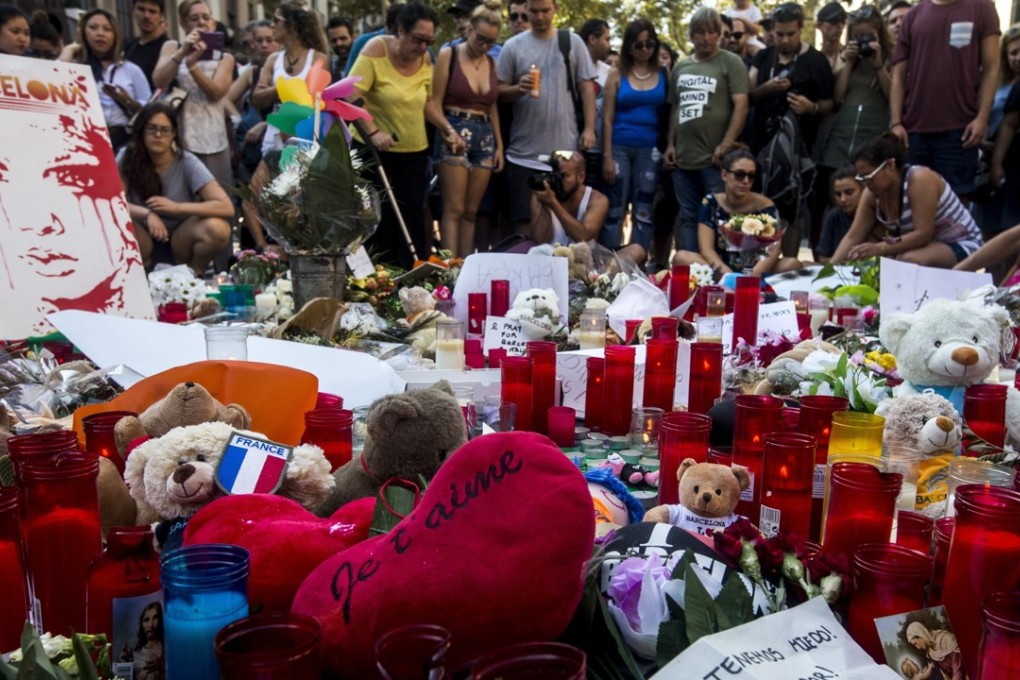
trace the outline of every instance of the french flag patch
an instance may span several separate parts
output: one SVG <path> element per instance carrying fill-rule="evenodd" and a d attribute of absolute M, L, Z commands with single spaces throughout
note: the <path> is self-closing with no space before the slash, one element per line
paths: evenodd
<path fill-rule="evenodd" d="M 276 492 L 282 482 L 283 476 L 292 453 L 292 448 L 278 443 L 234 432 L 229 439 L 216 471 L 217 483 L 226 494 L 237 495 Z"/>

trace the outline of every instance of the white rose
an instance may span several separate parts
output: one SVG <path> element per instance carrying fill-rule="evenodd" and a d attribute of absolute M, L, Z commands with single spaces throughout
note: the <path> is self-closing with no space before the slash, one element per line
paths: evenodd
<path fill-rule="evenodd" d="M 748 217 L 743 220 L 741 227 L 741 231 L 750 235 L 759 235 L 764 231 L 765 226 L 761 220 L 753 217 Z"/>

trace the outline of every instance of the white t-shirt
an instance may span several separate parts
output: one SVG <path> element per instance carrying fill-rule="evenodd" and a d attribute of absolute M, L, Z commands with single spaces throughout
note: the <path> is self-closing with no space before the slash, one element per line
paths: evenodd
<path fill-rule="evenodd" d="M 128 61 L 122 61 L 118 63 L 109 64 L 103 72 L 103 83 L 116 85 L 122 87 L 130 97 L 144 106 L 151 97 L 151 89 L 143 71 L 135 63 Z M 129 124 L 130 117 L 117 103 L 113 98 L 105 93 L 101 85 L 98 89 L 101 106 L 107 126 L 125 126 Z"/>
<path fill-rule="evenodd" d="M 759 7 L 753 3 L 746 9 L 741 10 L 734 7 L 728 8 L 722 13 L 731 18 L 737 18 L 744 19 L 760 26 L 764 17 Z M 758 36 L 751 36 L 748 42 L 756 45 L 763 49 L 767 46 L 763 43 Z"/>
<path fill-rule="evenodd" d="M 734 513 L 718 518 L 708 518 L 698 515 L 681 505 L 668 505 L 669 523 L 679 528 L 687 530 L 700 535 L 707 535 L 707 529 L 722 530 L 738 519 Z"/>

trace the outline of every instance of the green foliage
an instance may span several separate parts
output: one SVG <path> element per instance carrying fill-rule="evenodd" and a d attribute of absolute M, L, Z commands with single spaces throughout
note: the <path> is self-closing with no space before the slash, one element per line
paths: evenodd
<path fill-rule="evenodd" d="M 718 623 L 714 603 L 711 596 L 707 591 L 695 571 L 698 567 L 694 565 L 688 565 L 684 578 L 685 586 L 684 606 L 687 635 L 692 644 L 702 637 L 718 631 Z"/>
<path fill-rule="evenodd" d="M 105 635 L 84 635 L 74 634 L 70 641 L 63 639 L 64 644 L 51 661 L 40 637 L 30 623 L 26 622 L 20 640 L 21 659 L 17 662 L 4 663 L 0 660 L 0 680 L 99 680 L 101 670 L 103 677 L 110 677 L 109 647 Z M 92 653 L 97 654 L 99 660 L 98 669 L 93 659 Z M 77 669 L 74 675 L 64 668 Z"/>

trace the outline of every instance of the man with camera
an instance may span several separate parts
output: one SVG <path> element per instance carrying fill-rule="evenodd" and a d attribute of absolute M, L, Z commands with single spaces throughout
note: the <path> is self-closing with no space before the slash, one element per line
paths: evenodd
<path fill-rule="evenodd" d="M 526 181 L 531 192 L 530 207 L 532 240 L 540 244 L 547 243 L 565 245 L 576 242 L 589 241 L 596 239 L 603 225 L 609 206 L 608 198 L 600 192 L 585 184 L 585 160 L 581 153 L 576 151 L 554 151 L 549 161 L 553 168 L 551 172 L 531 174 Z M 631 244 L 616 250 L 618 255 L 628 257 L 638 264 L 643 264 L 647 257 L 646 251 L 639 244 Z"/>

